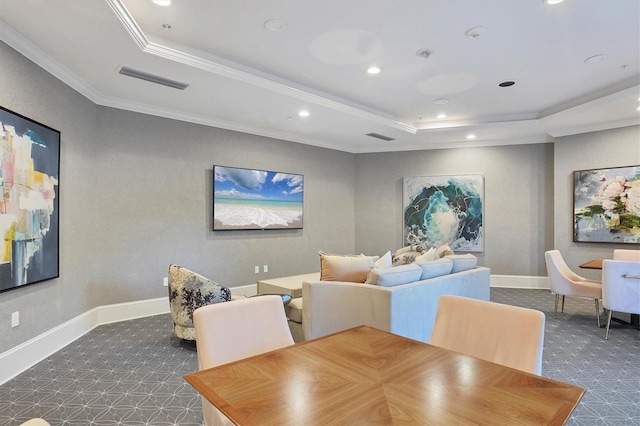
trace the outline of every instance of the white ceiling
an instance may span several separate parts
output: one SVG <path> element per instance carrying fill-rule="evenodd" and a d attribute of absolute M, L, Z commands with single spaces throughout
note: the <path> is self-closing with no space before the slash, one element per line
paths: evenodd
<path fill-rule="evenodd" d="M 568 0 L 552 7 L 538 0 L 174 0 L 170 7 L 159 7 L 150 0 L 2 0 L 0 11 L 0 39 L 97 104 L 356 153 L 475 146 L 549 142 L 558 136 L 640 124 L 640 2 L 636 0 Z M 183 91 L 124 76 L 118 72 L 123 65 L 189 84 Z M 268 32 L 263 24 L 274 18 L 287 24 L 283 32 Z M 485 32 L 475 39 L 464 35 L 470 28 L 484 26 Z M 396 138 L 392 141 L 382 141 L 365 135 L 372 132 Z M 383 69 L 379 75 L 368 75 L 365 70 L 373 64 Z M 585 59 L 603 53 L 607 58 L 595 63 L 585 63 Z M 421 48 L 430 51 L 429 59 L 415 55 Z M 510 80 L 516 84 L 502 89 L 497 84 Z M 309 118 L 297 116 L 302 108 L 310 112 Z M 434 102 L 442 97 L 449 101 L 442 106 Z M 447 113 L 447 119 L 436 119 L 438 113 Z M 477 136 L 473 141 L 465 138 L 472 132 Z"/>

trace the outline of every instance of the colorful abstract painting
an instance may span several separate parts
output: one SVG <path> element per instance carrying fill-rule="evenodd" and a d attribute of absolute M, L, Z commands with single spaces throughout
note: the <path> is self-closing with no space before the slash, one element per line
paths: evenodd
<path fill-rule="evenodd" d="M 215 230 L 301 229 L 303 225 L 303 198 L 304 180 L 303 175 L 230 167 L 214 166 L 213 228 Z"/>
<path fill-rule="evenodd" d="M 573 171 L 574 187 L 574 242 L 595 242 L 640 244 L 640 165 L 622 167 Z"/>
<path fill-rule="evenodd" d="M 404 246 L 419 244 L 429 247 L 438 247 L 447 244 L 455 251 L 483 252 L 483 228 L 484 184 L 484 175 L 458 175 L 456 176 L 422 176 L 404 177 L 403 182 L 403 187 Z"/>
<path fill-rule="evenodd" d="M 3 196 L 0 200 L 0 231 L 4 237 L 3 242 L 0 246 L 0 292 L 59 277 L 59 218 L 58 199 L 60 138 L 59 132 L 6 109 L 0 107 L 0 181 Z"/>

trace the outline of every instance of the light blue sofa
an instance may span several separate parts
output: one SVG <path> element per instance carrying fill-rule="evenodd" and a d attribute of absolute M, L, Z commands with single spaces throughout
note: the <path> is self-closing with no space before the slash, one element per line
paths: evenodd
<path fill-rule="evenodd" d="M 429 341 L 435 318 L 439 296 L 445 294 L 458 295 L 483 300 L 489 300 L 490 292 L 490 269 L 485 267 L 476 267 L 472 269 L 390 287 L 359 283 L 332 281 L 321 281 L 303 282 L 302 287 L 302 298 L 294 299 L 292 308 L 301 307 L 300 311 L 302 333 L 293 331 L 298 324 L 290 324 L 294 338 L 302 334 L 296 341 L 308 340 L 364 324 L 417 340 L 425 342 Z"/>

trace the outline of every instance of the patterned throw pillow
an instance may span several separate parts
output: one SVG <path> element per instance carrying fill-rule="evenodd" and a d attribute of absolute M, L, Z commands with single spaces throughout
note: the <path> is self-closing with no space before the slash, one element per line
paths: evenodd
<path fill-rule="evenodd" d="M 395 252 L 392 258 L 392 265 L 395 266 L 403 265 L 413 263 L 417 257 L 427 252 L 427 248 L 422 245 L 412 245 L 410 246 L 406 246 L 399 249 Z"/>

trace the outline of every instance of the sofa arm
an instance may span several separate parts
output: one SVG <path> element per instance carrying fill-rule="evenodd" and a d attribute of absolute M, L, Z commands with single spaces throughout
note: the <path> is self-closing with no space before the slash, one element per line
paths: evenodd
<path fill-rule="evenodd" d="M 383 330 L 390 331 L 390 292 L 388 288 L 373 285 L 345 282 L 303 282 L 302 292 L 303 314 L 302 320 L 303 330 L 305 341 L 361 325 L 368 325 Z"/>

